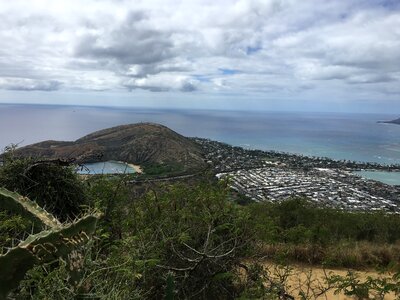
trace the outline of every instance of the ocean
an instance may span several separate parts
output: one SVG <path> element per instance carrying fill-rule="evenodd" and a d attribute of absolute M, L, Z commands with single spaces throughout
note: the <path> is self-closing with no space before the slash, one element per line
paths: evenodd
<path fill-rule="evenodd" d="M 141 122 L 153 122 L 162 124 L 185 136 L 194 136 L 208 138 L 251 149 L 274 150 L 313 156 L 320 156 L 341 159 L 388 164 L 400 164 L 400 125 L 379 124 L 377 121 L 395 119 L 399 115 L 326 113 L 229 111 L 209 110 L 188 110 L 102 107 L 43 105 L 0 104 L 0 150 L 12 142 L 21 146 L 45 140 L 74 140 L 94 131 L 113 126 Z"/>

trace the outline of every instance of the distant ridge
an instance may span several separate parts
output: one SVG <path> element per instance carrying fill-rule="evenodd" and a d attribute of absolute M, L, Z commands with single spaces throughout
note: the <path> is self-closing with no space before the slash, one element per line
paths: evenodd
<path fill-rule="evenodd" d="M 392 124 L 396 124 L 400 125 L 400 118 L 397 119 L 389 121 L 380 121 L 377 123 L 383 123 Z"/>
<path fill-rule="evenodd" d="M 77 162 L 82 163 L 113 160 L 136 164 L 151 163 L 171 163 L 180 165 L 184 171 L 188 170 L 197 169 L 204 166 L 203 152 L 196 143 L 181 135 L 162 125 L 153 123 L 138 123 L 136 124 L 122 125 L 94 132 L 79 139 L 73 142 L 63 141 L 56 141 L 50 140 L 26 146 L 16 150 L 16 155 L 22 157 L 33 157 L 53 159 L 69 159 L 74 158 Z"/>

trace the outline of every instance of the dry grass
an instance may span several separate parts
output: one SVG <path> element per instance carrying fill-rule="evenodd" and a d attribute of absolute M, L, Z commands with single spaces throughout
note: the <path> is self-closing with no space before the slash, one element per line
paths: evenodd
<path fill-rule="evenodd" d="M 265 258 L 276 261 L 282 261 L 297 262 L 315 265 L 324 265 L 330 267 L 341 267 L 359 269 L 389 267 L 395 265 L 400 265 L 400 243 L 392 244 L 380 244 L 365 242 L 342 242 L 335 245 L 331 245 L 323 247 L 317 245 L 305 244 L 266 244 L 261 246 L 260 255 Z"/>

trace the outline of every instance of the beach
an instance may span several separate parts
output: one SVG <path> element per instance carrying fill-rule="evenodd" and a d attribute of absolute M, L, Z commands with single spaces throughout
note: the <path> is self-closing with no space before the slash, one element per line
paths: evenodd
<path fill-rule="evenodd" d="M 135 165 L 133 164 L 127 163 L 127 165 L 135 170 L 135 174 L 136 173 L 140 174 L 143 173 L 143 171 L 139 165 Z"/>

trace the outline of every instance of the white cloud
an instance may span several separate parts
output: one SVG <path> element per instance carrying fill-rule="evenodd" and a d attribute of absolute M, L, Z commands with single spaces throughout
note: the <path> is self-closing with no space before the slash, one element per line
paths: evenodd
<path fill-rule="evenodd" d="M 184 92 L 191 92 L 197 90 L 199 82 L 187 76 L 167 74 L 165 73 L 161 73 L 154 75 L 149 75 L 145 77 L 141 78 L 133 78 L 129 79 L 124 82 L 124 86 L 131 90 L 134 89 L 144 89 L 156 92 L 159 92 L 173 90 L 178 90 Z"/>
<path fill-rule="evenodd" d="M 37 80 L 26 78 L 0 78 L 0 87 L 1 89 L 21 91 L 33 91 L 37 90 L 44 91 L 54 91 L 60 89 L 61 83 L 57 81 L 53 80 L 46 81 L 44 80 Z"/>
<path fill-rule="evenodd" d="M 277 96 L 290 94 L 294 97 L 311 96 L 316 85 L 314 97 L 319 97 L 322 88 L 327 94 L 339 88 L 350 99 L 358 96 L 383 97 L 397 97 L 400 75 L 400 6 L 394 2 L 385 7 L 368 1 L 356 0 L 342 1 L 248 0 L 136 1 L 89 0 L 85 1 L 15 0 L 2 3 L 0 10 L 0 37 L 2 44 L 0 51 L 0 89 L 25 90 L 118 90 L 122 89 L 131 90 L 200 92 L 217 95 L 221 92 L 248 95 L 256 93 Z"/>

